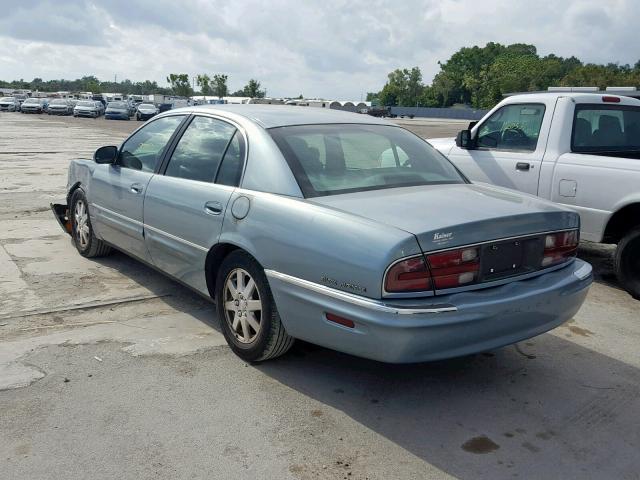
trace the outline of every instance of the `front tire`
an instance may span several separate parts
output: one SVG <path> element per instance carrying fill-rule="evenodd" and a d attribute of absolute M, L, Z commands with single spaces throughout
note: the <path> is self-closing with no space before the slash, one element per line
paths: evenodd
<path fill-rule="evenodd" d="M 225 339 L 234 353 L 244 360 L 251 362 L 259 362 L 277 357 L 287 352 L 294 343 L 294 338 L 288 335 L 280 319 L 264 270 L 250 255 L 243 251 L 237 250 L 227 256 L 222 263 L 217 274 L 215 292 L 217 313 Z"/>
<path fill-rule="evenodd" d="M 640 300 L 640 226 L 629 231 L 621 240 L 617 246 L 615 257 L 615 268 L 618 279 L 622 286 L 628 292 L 636 299 Z"/>
<path fill-rule="evenodd" d="M 85 257 L 90 258 L 105 256 L 111 253 L 112 248 L 96 237 L 94 233 L 89 214 L 88 203 L 85 194 L 81 189 L 76 189 L 72 195 L 70 205 L 71 206 L 70 215 L 73 242 L 80 254 Z"/>

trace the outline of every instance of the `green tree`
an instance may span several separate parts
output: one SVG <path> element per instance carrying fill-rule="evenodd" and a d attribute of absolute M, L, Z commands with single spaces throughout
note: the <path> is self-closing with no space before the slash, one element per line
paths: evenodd
<path fill-rule="evenodd" d="M 213 93 L 220 98 L 228 95 L 228 85 L 227 87 L 228 76 L 225 74 L 215 74 L 213 77 Z"/>
<path fill-rule="evenodd" d="M 378 95 L 380 104 L 386 106 L 416 106 L 419 102 L 424 89 L 422 82 L 422 75 L 419 67 L 414 67 L 410 70 L 406 69 L 396 69 L 388 75 L 388 80 L 381 91 Z"/>
<path fill-rule="evenodd" d="M 265 91 L 259 89 L 261 85 L 260 82 L 254 79 L 250 79 L 246 86 L 243 89 L 243 96 L 254 98 L 265 98 Z"/>
<path fill-rule="evenodd" d="M 168 74 L 167 81 L 171 86 L 172 91 L 175 95 L 187 97 L 187 96 L 191 96 L 193 92 L 190 83 L 188 74 L 172 74 Z"/>
<path fill-rule="evenodd" d="M 201 95 L 211 95 L 212 91 L 211 86 L 211 81 L 210 77 L 206 74 L 199 74 L 196 78 L 196 84 L 200 87 L 200 91 Z"/>

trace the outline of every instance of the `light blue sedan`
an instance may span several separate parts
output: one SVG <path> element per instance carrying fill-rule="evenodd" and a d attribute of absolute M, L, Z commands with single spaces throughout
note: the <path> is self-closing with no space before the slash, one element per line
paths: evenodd
<path fill-rule="evenodd" d="M 62 225 L 72 236 L 78 252 L 87 258 L 105 255 L 115 248 L 162 271 L 215 301 L 222 330 L 232 350 L 247 361 L 261 361 L 285 354 L 296 338 L 351 354 L 387 362 L 416 362 L 465 355 L 507 345 L 545 332 L 570 319 L 581 307 L 593 278 L 591 266 L 575 257 L 579 239 L 578 214 L 537 198 L 494 187 L 472 184 L 445 158 L 424 141 L 403 128 L 373 117 L 317 108 L 261 105 L 214 105 L 173 110 L 156 116 L 132 134 L 120 147 L 108 146 L 96 150 L 93 160 L 75 160 L 70 163 L 67 202 L 51 206 Z"/>

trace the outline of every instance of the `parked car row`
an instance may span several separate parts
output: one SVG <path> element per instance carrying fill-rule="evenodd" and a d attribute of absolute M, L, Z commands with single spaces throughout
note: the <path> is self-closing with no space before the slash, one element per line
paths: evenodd
<path fill-rule="evenodd" d="M 0 111 L 32 113 L 55 115 L 72 115 L 76 117 L 82 117 L 97 118 L 104 115 L 106 119 L 117 119 L 128 120 L 134 116 L 139 121 L 145 121 L 160 113 L 160 109 L 152 103 L 140 103 L 132 100 L 112 101 L 107 103 L 103 100 L 81 100 L 57 98 L 53 99 L 32 97 L 24 99 L 13 96 L 0 98 Z"/>

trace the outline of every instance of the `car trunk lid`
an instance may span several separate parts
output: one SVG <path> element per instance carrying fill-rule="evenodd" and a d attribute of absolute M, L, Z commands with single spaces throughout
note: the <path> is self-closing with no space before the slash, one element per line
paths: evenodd
<path fill-rule="evenodd" d="M 449 184 L 385 189 L 313 198 L 309 201 L 396 227 L 415 235 L 423 251 L 428 252 L 501 239 L 531 235 L 536 233 L 579 228 L 579 218 L 577 214 L 535 197 L 504 189 L 475 184 Z"/>

